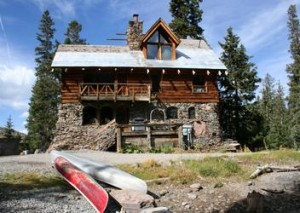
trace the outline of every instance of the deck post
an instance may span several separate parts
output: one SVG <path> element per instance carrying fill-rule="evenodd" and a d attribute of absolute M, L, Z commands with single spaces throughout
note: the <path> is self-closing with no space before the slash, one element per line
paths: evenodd
<path fill-rule="evenodd" d="M 149 126 L 146 127 L 147 135 L 147 141 L 150 149 L 154 148 L 153 147 L 153 145 L 151 141 L 152 141 L 151 138 L 151 127 Z"/>
<path fill-rule="evenodd" d="M 183 128 L 184 127 L 180 126 L 178 128 L 178 142 L 179 144 L 178 145 L 179 147 L 184 149 L 183 137 L 183 133 L 182 132 Z"/>
<path fill-rule="evenodd" d="M 122 138 L 121 127 L 117 127 L 117 151 L 119 154 L 122 150 L 122 143 L 121 145 L 122 141 Z"/>

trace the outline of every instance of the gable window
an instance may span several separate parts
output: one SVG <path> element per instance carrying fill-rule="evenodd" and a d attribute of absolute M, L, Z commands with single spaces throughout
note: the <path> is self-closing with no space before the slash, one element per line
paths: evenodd
<path fill-rule="evenodd" d="M 167 60 L 171 60 L 172 58 L 172 45 L 165 36 L 158 31 L 156 31 L 148 40 L 146 44 L 147 50 L 147 59 L 152 59 Z"/>
<path fill-rule="evenodd" d="M 206 81 L 205 77 L 203 76 L 195 76 L 193 79 L 193 93 L 205 93 L 207 92 Z"/>

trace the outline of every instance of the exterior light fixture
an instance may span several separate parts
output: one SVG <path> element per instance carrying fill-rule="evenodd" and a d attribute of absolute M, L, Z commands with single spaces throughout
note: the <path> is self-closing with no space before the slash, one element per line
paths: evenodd
<path fill-rule="evenodd" d="M 208 69 L 207 71 L 207 75 L 210 75 L 210 71 Z"/>
<path fill-rule="evenodd" d="M 133 72 L 133 68 L 131 68 L 130 71 Z"/>
<path fill-rule="evenodd" d="M 117 71 L 119 69 L 116 68 L 113 70 Z"/>
<path fill-rule="evenodd" d="M 101 68 L 98 68 L 98 71 L 101 71 Z"/>
<path fill-rule="evenodd" d="M 165 74 L 165 69 L 162 69 L 162 74 Z"/>
<path fill-rule="evenodd" d="M 192 70 L 192 74 L 195 75 L 196 74 L 195 70 Z"/>
<path fill-rule="evenodd" d="M 178 75 L 182 72 L 178 69 L 177 71 Z"/>
<path fill-rule="evenodd" d="M 85 69 L 86 68 L 82 68 L 83 72 Z"/>
<path fill-rule="evenodd" d="M 68 70 L 69 69 L 65 68 L 64 71 L 67 72 Z"/>
<path fill-rule="evenodd" d="M 146 72 L 147 72 L 148 75 L 150 72 L 150 70 L 148 68 Z"/>
<path fill-rule="evenodd" d="M 222 74 L 220 70 L 218 72 L 219 77 L 220 76 L 222 75 Z"/>

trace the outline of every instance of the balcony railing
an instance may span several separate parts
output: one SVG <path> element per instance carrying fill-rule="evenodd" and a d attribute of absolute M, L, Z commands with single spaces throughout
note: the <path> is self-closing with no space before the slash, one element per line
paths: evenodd
<path fill-rule="evenodd" d="M 151 88 L 150 84 L 119 84 L 99 83 L 83 83 L 79 85 L 79 94 L 82 100 L 111 100 L 115 101 L 119 100 L 130 101 L 149 101 L 150 103 L 151 93 Z"/>

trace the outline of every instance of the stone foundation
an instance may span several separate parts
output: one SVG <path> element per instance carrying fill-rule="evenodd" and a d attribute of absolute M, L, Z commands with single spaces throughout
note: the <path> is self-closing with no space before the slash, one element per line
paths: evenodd
<path fill-rule="evenodd" d="M 221 145 L 221 134 L 218 115 L 218 104 L 214 103 L 177 103 L 161 104 L 159 103 L 155 105 L 144 102 L 135 102 L 137 103 L 127 104 L 129 113 L 128 117 L 130 123 L 134 118 L 141 117 L 145 118 L 146 122 L 152 124 L 158 123 L 161 124 L 175 124 L 178 126 L 185 124 L 193 124 L 193 142 L 195 147 L 201 150 L 208 149 Z M 96 123 L 87 125 L 83 125 L 83 113 L 84 105 L 80 103 L 76 104 L 60 104 L 58 112 L 58 119 L 56 127 L 56 135 L 53 141 L 51 148 L 73 150 L 85 149 L 100 150 L 106 150 L 116 143 L 116 127 L 115 120 L 111 121 L 107 124 L 103 125 L 99 125 L 99 117 L 102 117 L 99 113 L 103 107 L 109 106 L 114 110 L 118 109 L 118 105 L 123 103 L 99 103 L 89 104 L 85 106 L 93 106 L 97 111 Z M 169 107 L 173 107 L 177 109 L 177 118 L 167 119 L 167 112 Z M 157 110 L 162 115 L 160 120 L 151 118 L 150 114 L 154 115 L 153 110 Z M 195 113 L 193 118 L 189 118 L 189 109 L 192 107 Z M 118 114 L 114 111 L 114 117 Z"/>
<path fill-rule="evenodd" d="M 105 126 L 107 128 L 99 128 L 99 125 L 95 124 L 91 125 L 82 125 L 83 121 L 82 122 L 83 110 L 84 106 L 81 104 L 60 104 L 58 111 L 58 120 L 56 126 L 56 135 L 49 149 L 77 150 L 83 149 L 102 150 L 106 150 L 112 146 L 115 142 L 115 124 L 114 120 Z"/>

